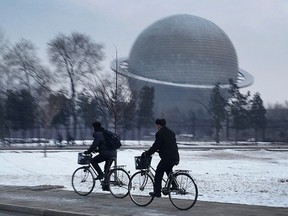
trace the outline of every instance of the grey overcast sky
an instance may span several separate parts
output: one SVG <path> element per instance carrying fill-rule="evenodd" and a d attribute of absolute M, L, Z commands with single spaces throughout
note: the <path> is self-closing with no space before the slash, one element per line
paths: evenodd
<path fill-rule="evenodd" d="M 247 71 L 254 76 L 256 82 L 251 86 L 243 89 L 243 93 L 249 91 L 253 94 L 259 92 L 265 104 L 283 103 L 288 100 L 287 84 L 288 80 L 288 0 L 0 0 L 0 28 L 12 44 L 23 38 L 30 40 L 38 47 L 39 54 L 43 61 L 47 61 L 46 51 L 47 43 L 59 33 L 69 34 L 75 31 L 89 35 L 96 42 L 103 43 L 105 47 L 104 51 L 106 56 L 103 66 L 109 71 L 109 62 L 115 58 L 115 51 L 117 46 L 118 57 L 127 57 L 136 38 L 144 29 L 154 22 L 169 15 L 182 14 L 192 14 L 210 20 L 224 30 L 235 46 L 238 57 L 239 67 Z"/>

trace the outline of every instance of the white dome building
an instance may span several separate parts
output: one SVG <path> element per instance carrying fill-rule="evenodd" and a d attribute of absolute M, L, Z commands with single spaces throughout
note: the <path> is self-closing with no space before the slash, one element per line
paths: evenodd
<path fill-rule="evenodd" d="M 166 113 L 175 110 L 186 112 L 199 106 L 196 101 L 201 100 L 202 106 L 208 98 L 212 88 L 219 82 L 222 88 L 228 88 L 229 79 L 233 79 L 237 83 L 240 88 L 248 86 L 253 83 L 253 77 L 244 70 L 239 69 L 237 55 L 234 47 L 229 38 L 222 29 L 210 21 L 196 16 L 184 14 L 185 15 L 176 15 L 167 17 L 156 22 L 146 28 L 137 38 L 130 52 L 129 58 L 119 59 L 118 67 L 116 67 L 116 61 L 112 62 L 112 69 L 122 75 L 128 78 L 132 88 L 140 89 L 145 85 L 154 87 L 155 91 L 155 117 L 161 116 L 165 117 Z"/>

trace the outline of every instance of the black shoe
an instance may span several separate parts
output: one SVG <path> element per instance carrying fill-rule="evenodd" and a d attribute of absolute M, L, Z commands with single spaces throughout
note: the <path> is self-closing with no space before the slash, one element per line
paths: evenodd
<path fill-rule="evenodd" d="M 94 179 L 96 180 L 103 179 L 105 175 L 104 174 L 100 174 Z"/>
<path fill-rule="evenodd" d="M 169 190 L 166 188 L 162 188 L 162 194 L 164 195 L 168 195 L 169 194 Z"/>
<path fill-rule="evenodd" d="M 102 185 L 102 190 L 105 191 L 109 191 L 109 186 L 107 185 Z"/>
<path fill-rule="evenodd" d="M 161 197 L 161 193 L 151 192 L 149 192 L 149 195 L 153 197 Z"/>

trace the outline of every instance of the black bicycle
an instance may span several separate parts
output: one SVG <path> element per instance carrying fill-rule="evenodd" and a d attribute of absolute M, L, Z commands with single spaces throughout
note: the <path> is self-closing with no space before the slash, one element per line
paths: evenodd
<path fill-rule="evenodd" d="M 162 195 L 168 195 L 171 202 L 177 209 L 184 210 L 190 209 L 196 203 L 198 196 L 198 190 L 197 186 L 195 182 L 191 176 L 188 170 L 176 170 L 171 172 L 166 180 L 163 178 L 165 185 L 162 189 Z M 135 159 L 135 168 L 139 170 L 135 173 L 132 176 L 129 183 L 129 195 L 131 199 L 136 205 L 141 206 L 147 206 L 153 201 L 154 197 L 149 195 L 149 192 L 153 192 L 154 184 L 155 169 L 151 165 L 152 156 L 146 157 L 137 156 Z"/>
<path fill-rule="evenodd" d="M 91 154 L 78 153 L 78 164 L 85 165 L 76 169 L 72 175 L 72 187 L 76 193 L 82 196 L 87 196 L 92 192 L 94 188 L 100 189 L 101 186 L 103 191 L 109 191 L 114 197 L 119 198 L 125 198 L 128 194 L 128 187 L 130 179 L 129 172 L 124 169 L 125 165 L 115 166 L 111 167 L 112 163 L 114 163 L 116 159 L 112 159 L 105 162 L 107 167 L 110 169 L 106 171 L 105 174 L 104 180 L 97 181 L 98 174 L 90 163 L 92 156 Z M 97 183 L 98 182 L 101 184 L 97 185 Z"/>

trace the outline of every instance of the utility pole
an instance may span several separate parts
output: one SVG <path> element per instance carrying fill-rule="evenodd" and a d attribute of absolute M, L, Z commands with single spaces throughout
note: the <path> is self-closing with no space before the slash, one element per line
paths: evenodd
<path fill-rule="evenodd" d="M 114 125 L 114 130 L 116 134 L 117 132 L 117 126 L 118 118 L 117 114 L 118 115 L 117 111 L 118 107 L 118 61 L 117 48 L 115 45 L 116 51 L 116 62 L 115 60 L 116 65 L 116 69 L 115 74 L 116 74 L 115 89 L 115 106 L 114 121 L 115 122 Z"/>
<path fill-rule="evenodd" d="M 116 135 L 117 133 L 117 129 L 118 115 L 117 117 L 118 113 L 117 114 L 118 106 L 118 59 L 117 48 L 115 45 L 116 55 L 116 62 L 115 60 L 116 68 L 115 73 L 116 77 L 114 78 L 116 78 L 115 83 L 115 99 L 114 116 L 114 131 Z M 116 158 L 114 164 L 116 168 L 117 165 L 117 152 L 116 154 Z"/>

